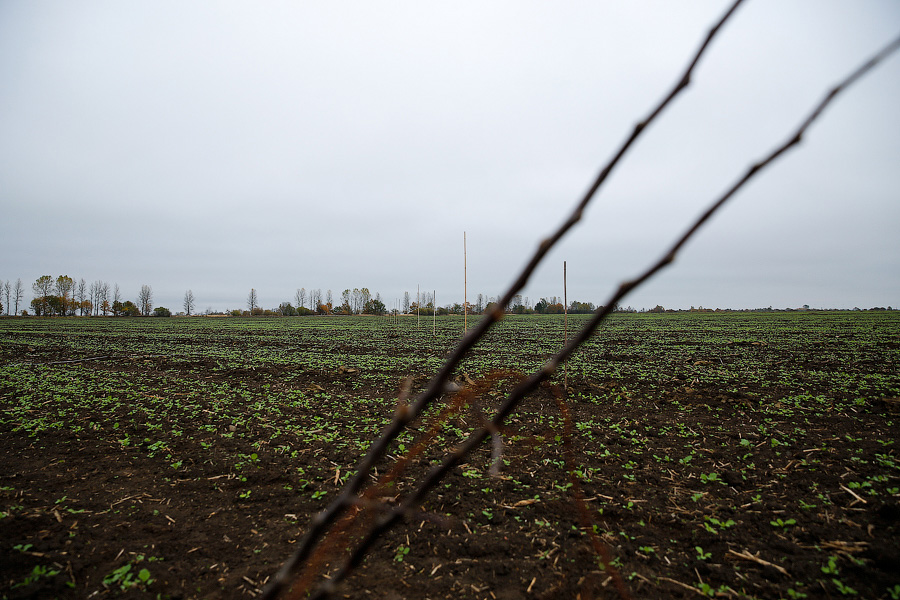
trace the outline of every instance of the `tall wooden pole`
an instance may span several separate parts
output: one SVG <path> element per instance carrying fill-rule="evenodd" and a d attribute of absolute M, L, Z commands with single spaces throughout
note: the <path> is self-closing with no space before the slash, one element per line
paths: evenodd
<path fill-rule="evenodd" d="M 467 264 L 466 241 L 466 233 L 464 230 L 464 306 L 464 334 L 467 330 Z"/>
<path fill-rule="evenodd" d="M 434 290 L 433 293 L 433 336 L 437 337 L 436 336 L 436 313 L 437 309 L 436 294 L 436 290 Z"/>
<path fill-rule="evenodd" d="M 566 261 L 564 261 L 563 277 L 564 281 L 564 341 L 563 345 L 566 346 L 568 339 L 568 329 L 567 306 L 568 308 L 567 299 L 567 284 L 566 265 Z M 568 362 L 566 361 L 564 365 L 564 390 L 567 391 L 567 370 Z"/>

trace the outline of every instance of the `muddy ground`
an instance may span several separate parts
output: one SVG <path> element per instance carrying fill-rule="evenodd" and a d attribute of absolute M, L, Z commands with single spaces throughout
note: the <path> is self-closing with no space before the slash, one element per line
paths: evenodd
<path fill-rule="evenodd" d="M 356 573 L 337 589 L 339 598 L 434 599 L 505 599 L 622 598 L 617 582 L 631 598 L 786 598 L 900 598 L 900 469 L 897 456 L 898 409 L 890 398 L 859 404 L 835 403 L 779 412 L 751 389 L 735 394 L 678 381 L 650 391 L 640 381 L 573 380 L 567 396 L 573 422 L 581 424 L 571 437 L 578 470 L 573 479 L 563 454 L 564 424 L 551 388 L 535 393 L 505 431 L 501 476 L 490 476 L 491 448 L 488 444 L 439 484 L 422 507 L 376 547 Z M 334 498 L 359 456 L 325 442 L 307 442 L 290 455 L 268 440 L 270 429 L 252 418 L 237 426 L 222 425 L 211 399 L 206 409 L 170 419 L 181 433 L 167 442 L 168 453 L 153 451 L 146 427 L 104 407 L 79 407 L 76 418 L 31 436 L 6 419 L 0 429 L 0 588 L 2 598 L 253 598 L 293 550 L 313 515 Z M 204 365 L 169 361 L 98 360 L 58 366 L 115 373 L 117 377 L 158 377 L 159 385 L 206 376 L 251 389 L 284 386 L 285 374 L 277 369 L 204 374 Z M 350 435 L 359 424 L 345 412 L 348 382 L 356 372 L 292 372 L 289 386 L 321 392 L 316 412 Z M 23 390 L 0 380 L 0 402 L 14 407 Z M 446 422 L 463 428 L 479 418 L 468 409 Z M 412 473 L 391 488 L 397 496 L 412 485 Z M 57 399 L 49 398 L 31 410 L 53 412 Z M 234 456 L 256 456 L 240 470 L 234 468 Z M 379 391 L 360 384 L 355 393 L 366 398 Z M 336 565 L 346 543 L 323 559 Z M 382 474 L 396 460 L 393 454 L 380 463 Z M 27 366 L 36 363 L 33 354 L 17 358 Z M 438 458 L 438 447 L 429 447 L 424 456 Z M 169 455 L 177 455 L 182 465 L 173 470 Z M 597 554 L 597 539 L 609 558 Z"/>

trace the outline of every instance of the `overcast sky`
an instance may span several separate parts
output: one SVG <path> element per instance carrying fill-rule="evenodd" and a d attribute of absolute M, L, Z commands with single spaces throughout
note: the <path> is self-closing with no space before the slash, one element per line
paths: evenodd
<path fill-rule="evenodd" d="M 266 309 L 292 299 L 296 289 L 368 287 L 391 307 L 404 291 L 436 290 L 439 305 L 463 301 L 463 231 L 467 233 L 469 297 L 500 295 L 543 237 L 561 222 L 608 158 L 669 88 L 728 3 L 721 1 L 515 1 L 463 2 L 2 2 L 0 15 L 0 280 L 23 279 L 31 300 L 31 282 L 45 273 L 118 283 L 125 299 L 135 299 L 142 284 L 152 285 L 155 303 L 180 311 L 185 290 L 193 289 L 198 310 L 243 308 L 252 287 Z M 751 0 L 741 7 L 697 68 L 692 85 L 633 148 L 575 230 L 548 258 L 523 292 L 534 304 L 541 296 L 562 295 L 562 262 L 568 261 L 568 299 L 601 304 L 616 286 L 653 261 L 699 212 L 754 162 L 784 140 L 827 89 L 900 32 L 900 4 L 895 1 Z M 796 149 L 752 183 L 690 244 L 667 271 L 624 302 L 641 307 L 900 307 L 900 56 L 896 54 L 837 100 Z"/>

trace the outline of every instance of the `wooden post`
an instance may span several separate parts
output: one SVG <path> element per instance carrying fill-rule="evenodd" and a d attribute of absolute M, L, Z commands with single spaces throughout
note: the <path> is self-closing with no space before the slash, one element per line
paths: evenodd
<path fill-rule="evenodd" d="M 464 305 L 464 335 L 467 330 L 467 265 L 466 242 L 466 233 L 464 230 Z"/>
<path fill-rule="evenodd" d="M 567 285 L 566 262 L 565 260 L 564 263 L 563 275 L 564 281 L 564 343 L 564 347 L 567 343 L 568 337 L 567 298 Z M 568 361 L 566 361 L 564 365 L 564 389 L 567 393 L 567 371 Z"/>
<path fill-rule="evenodd" d="M 434 290 L 433 293 L 433 336 L 436 337 L 436 312 L 437 308 L 436 295 L 436 290 Z"/>

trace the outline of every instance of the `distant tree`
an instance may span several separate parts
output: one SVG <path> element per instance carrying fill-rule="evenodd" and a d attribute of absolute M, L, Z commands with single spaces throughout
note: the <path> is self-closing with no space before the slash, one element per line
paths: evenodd
<path fill-rule="evenodd" d="M 122 306 L 121 299 L 120 289 L 117 283 L 114 286 L 113 298 L 112 307 L 112 311 L 114 316 L 119 316 L 119 313 L 116 308 L 118 304 L 120 311 Z"/>
<path fill-rule="evenodd" d="M 7 280 L 1 284 L 0 283 L 0 288 L 2 288 L 2 293 L 5 298 L 5 310 L 7 315 L 9 315 L 10 304 L 12 287 L 11 282 Z M 2 307 L 0 307 L 0 312 L 2 312 Z"/>
<path fill-rule="evenodd" d="M 410 295 L 409 292 L 404 292 L 404 295 L 402 305 L 402 311 L 405 315 L 410 313 L 411 305 Z"/>
<path fill-rule="evenodd" d="M 97 280 L 89 285 L 89 294 L 91 303 L 93 308 L 93 312 L 95 316 L 99 316 L 104 297 L 104 289 L 106 289 L 108 295 L 108 284 L 100 280 Z"/>
<path fill-rule="evenodd" d="M 191 316 L 192 312 L 195 307 L 195 299 L 192 290 L 188 289 L 185 293 L 183 304 L 184 309 L 187 316 Z"/>
<path fill-rule="evenodd" d="M 321 289 L 318 288 L 310 291 L 310 302 L 316 314 L 325 315 L 331 314 L 333 306 L 326 301 L 323 301 L 323 295 Z"/>
<path fill-rule="evenodd" d="M 14 313 L 18 315 L 18 308 L 20 303 L 24 298 L 24 287 L 20 277 L 18 278 L 13 289 L 13 294 L 15 309 Z"/>
<path fill-rule="evenodd" d="M 160 306 L 153 309 L 153 317 L 171 317 L 171 311 L 164 307 Z"/>
<path fill-rule="evenodd" d="M 363 311 L 366 314 L 378 315 L 382 315 L 386 312 L 386 308 L 380 297 L 380 294 L 376 294 L 376 297 L 374 299 L 370 299 L 364 306 Z"/>
<path fill-rule="evenodd" d="M 49 311 L 48 299 L 53 289 L 53 281 L 52 277 L 48 275 L 44 275 L 37 279 L 32 286 L 33 291 L 36 297 L 37 305 L 33 300 L 32 305 L 36 315 L 46 315 Z"/>
<path fill-rule="evenodd" d="M 354 288 L 350 296 L 351 309 L 354 314 L 359 314 L 363 312 L 366 305 L 371 299 L 371 294 L 368 288 L 362 287 L 364 288 Z"/>
<path fill-rule="evenodd" d="M 480 314 L 484 312 L 484 297 L 482 293 L 477 294 L 476 302 L 474 308 L 474 312 Z"/>
<path fill-rule="evenodd" d="M 98 292 L 100 281 L 94 281 L 89 284 L 88 291 L 88 297 L 93 311 L 93 307 L 98 307 Z M 93 315 L 93 312 L 88 315 L 90 316 Z"/>
<path fill-rule="evenodd" d="M 594 304 L 589 302 L 586 303 L 572 300 L 568 309 L 569 313 L 582 314 L 593 313 L 596 308 Z"/>
<path fill-rule="evenodd" d="M 297 314 L 297 310 L 292 306 L 290 302 L 282 302 L 279 306 L 277 310 L 278 314 L 285 316 L 294 316 Z"/>
<path fill-rule="evenodd" d="M 136 317 L 141 315 L 141 312 L 137 305 L 130 301 L 126 301 L 123 303 L 119 302 L 118 314 L 128 317 Z"/>
<path fill-rule="evenodd" d="M 305 308 L 306 298 L 306 292 L 305 288 L 301 288 L 296 290 L 295 296 L 296 308 L 298 309 Z"/>
<path fill-rule="evenodd" d="M 110 291 L 108 282 L 101 282 L 99 292 L 100 309 L 105 317 L 111 310 L 110 295 L 109 296 Z"/>
<path fill-rule="evenodd" d="M 345 289 L 341 295 L 342 304 L 341 305 L 341 311 L 345 314 L 352 314 L 351 293 L 349 289 Z"/>
<path fill-rule="evenodd" d="M 540 314 L 560 314 L 564 312 L 564 305 L 560 302 L 558 297 L 554 296 L 549 299 L 545 298 L 541 298 L 534 306 L 534 312 Z"/>
<path fill-rule="evenodd" d="M 85 279 L 81 278 L 78 282 L 74 294 L 74 298 L 76 305 L 76 307 L 79 311 L 80 316 L 84 316 L 84 315 L 87 306 L 84 301 L 87 300 L 87 284 Z"/>
<path fill-rule="evenodd" d="M 250 292 L 247 299 L 247 303 L 248 309 L 252 314 L 254 310 L 258 307 L 258 300 L 257 293 L 255 288 L 251 288 Z"/>
<path fill-rule="evenodd" d="M 141 316 L 149 316 L 152 309 L 152 290 L 151 286 L 144 284 L 141 288 L 138 299 L 138 304 Z"/>

